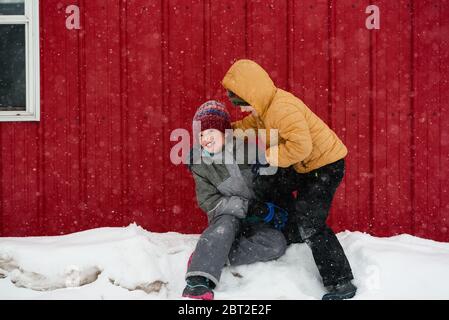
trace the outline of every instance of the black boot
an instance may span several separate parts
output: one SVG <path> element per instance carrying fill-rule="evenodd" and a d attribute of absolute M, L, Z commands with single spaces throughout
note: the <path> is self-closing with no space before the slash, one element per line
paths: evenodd
<path fill-rule="evenodd" d="M 354 297 L 358 288 L 354 285 L 353 285 L 351 281 L 346 281 L 333 286 L 326 287 L 329 293 L 325 294 L 322 298 L 322 300 L 339 300 L 350 299 Z"/>
<path fill-rule="evenodd" d="M 213 286 L 214 287 L 213 283 L 208 279 L 202 276 L 192 276 L 187 278 L 187 285 L 183 291 L 182 296 L 188 298 L 204 300 L 214 300 Z"/>

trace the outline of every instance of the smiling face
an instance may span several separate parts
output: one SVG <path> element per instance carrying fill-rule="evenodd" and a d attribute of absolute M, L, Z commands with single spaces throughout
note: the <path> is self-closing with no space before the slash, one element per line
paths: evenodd
<path fill-rule="evenodd" d="M 202 147 L 203 148 L 210 153 L 216 153 L 220 152 L 223 148 L 224 143 L 225 141 L 225 137 L 224 133 L 219 130 L 215 129 L 208 129 L 200 132 L 200 143 Z"/>

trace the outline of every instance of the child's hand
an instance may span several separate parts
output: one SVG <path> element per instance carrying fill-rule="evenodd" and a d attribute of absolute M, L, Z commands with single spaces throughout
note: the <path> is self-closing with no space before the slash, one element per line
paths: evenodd
<path fill-rule="evenodd" d="M 248 210 L 248 218 L 253 217 L 257 218 L 252 218 L 253 220 L 257 219 L 266 223 L 272 223 L 275 229 L 281 230 L 284 228 L 288 218 L 288 212 L 280 207 L 272 203 L 268 202 L 262 202 L 254 200 L 250 202 Z"/>
<path fill-rule="evenodd" d="M 288 213 L 287 211 L 272 203 L 265 203 L 268 207 L 269 211 L 267 215 L 264 220 L 266 223 L 271 222 L 277 230 L 281 230 L 284 228 L 288 218 Z"/>

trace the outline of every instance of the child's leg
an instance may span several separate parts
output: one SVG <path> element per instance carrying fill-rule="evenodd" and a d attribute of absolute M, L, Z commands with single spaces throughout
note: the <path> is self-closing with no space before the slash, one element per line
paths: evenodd
<path fill-rule="evenodd" d="M 248 229 L 248 232 L 235 241 L 229 255 L 229 261 L 231 265 L 236 265 L 249 264 L 257 262 L 263 262 L 277 259 L 285 253 L 287 245 L 284 235 L 279 231 L 264 224 L 258 224 Z"/>
<path fill-rule="evenodd" d="M 319 230 L 311 236 L 306 241 L 312 251 L 313 256 L 323 281 L 324 286 L 326 287 L 338 284 L 339 282 L 352 280 L 353 276 L 349 262 L 340 243 L 331 228 L 325 225 Z"/>
<path fill-rule="evenodd" d="M 295 172 L 293 168 L 289 167 L 290 168 L 279 168 L 275 174 L 269 175 L 258 175 L 254 177 L 253 186 L 255 195 L 257 200 L 265 202 L 271 202 L 275 203 L 280 206 L 287 209 L 288 203 L 286 203 L 286 200 L 291 199 L 291 193 L 295 190 L 294 179 L 291 179 L 295 176 Z"/>
<path fill-rule="evenodd" d="M 296 213 L 298 221 L 298 230 L 302 237 L 312 250 L 313 256 L 323 280 L 325 286 L 333 285 L 343 280 L 353 280 L 351 268 L 342 247 L 334 233 L 326 224 L 326 220 L 328 216 L 334 194 L 344 175 L 344 159 L 312 172 L 298 176 L 299 192 L 296 201 Z"/>
<path fill-rule="evenodd" d="M 217 285 L 221 275 L 222 270 L 226 263 L 233 243 L 238 235 L 240 228 L 240 219 L 230 215 L 221 215 L 210 222 L 210 224 L 202 234 L 199 240 L 192 256 L 191 261 L 186 274 L 186 278 L 192 276 L 202 276 L 207 278 Z"/>
<path fill-rule="evenodd" d="M 264 202 L 271 202 L 286 210 L 289 214 L 287 222 L 283 232 L 288 244 L 293 243 L 303 242 L 298 232 L 296 217 L 294 213 L 295 209 L 295 205 L 293 191 L 297 190 L 296 175 L 297 175 L 293 168 L 289 167 L 290 168 L 279 168 L 275 174 L 271 175 L 259 175 L 255 177 L 253 187 L 254 185 L 254 190 L 257 200 Z"/>

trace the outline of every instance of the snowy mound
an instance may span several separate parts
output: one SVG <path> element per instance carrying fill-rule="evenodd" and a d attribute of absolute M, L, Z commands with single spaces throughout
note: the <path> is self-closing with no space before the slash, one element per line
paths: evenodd
<path fill-rule="evenodd" d="M 181 299 L 187 260 L 195 246 L 199 235 L 186 235 L 175 233 L 151 233 L 133 224 L 125 228 L 100 228 L 63 236 L 52 237 L 0 238 L 0 299 Z M 355 299 L 449 299 L 449 244 L 403 235 L 390 238 L 377 238 L 357 232 L 345 232 L 338 235 L 352 266 L 359 290 Z M 289 247 L 285 255 L 276 261 L 229 268 L 224 268 L 220 284 L 215 291 L 215 299 L 320 299 L 325 292 L 309 248 L 304 244 L 294 244 Z"/>

